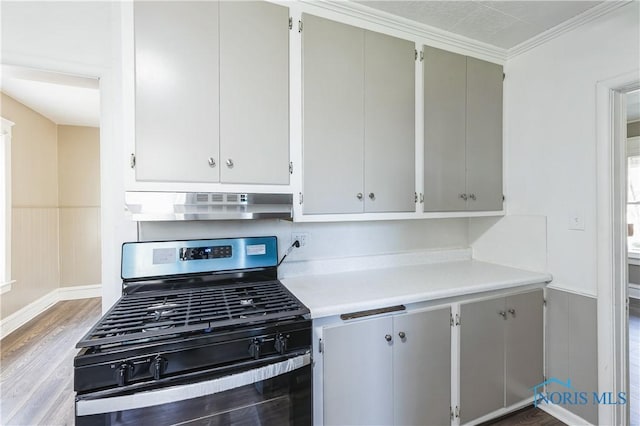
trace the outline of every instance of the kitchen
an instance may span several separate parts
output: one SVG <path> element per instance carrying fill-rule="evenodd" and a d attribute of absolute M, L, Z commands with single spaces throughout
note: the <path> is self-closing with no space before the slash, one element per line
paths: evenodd
<path fill-rule="evenodd" d="M 102 169 L 106 175 L 102 180 L 103 274 L 103 312 L 121 296 L 120 260 L 122 242 L 155 239 L 187 239 L 277 235 L 280 258 L 291 242 L 291 233 L 307 234 L 306 246 L 293 250 L 279 272 L 284 282 L 303 268 L 338 268 L 322 260 L 351 258 L 352 267 L 365 255 L 374 265 L 388 260 L 383 254 L 410 252 L 453 252 L 472 249 L 474 258 L 552 274 L 553 286 L 561 298 L 580 294 L 577 304 L 584 302 L 589 308 L 580 312 L 593 322 L 598 284 L 595 267 L 597 257 L 596 174 L 596 130 L 592 124 L 596 106 L 595 83 L 638 69 L 638 47 L 628 40 L 638 40 L 637 1 L 604 12 L 583 25 L 519 54 L 477 43 L 475 49 L 453 38 L 435 40 L 437 36 L 403 28 L 401 18 L 395 28 L 387 21 L 366 18 L 341 4 L 285 3 L 294 24 L 289 33 L 289 142 L 293 173 L 287 191 L 294 195 L 294 222 L 280 221 L 162 223 L 149 221 L 138 228 L 123 211 L 125 191 L 148 190 L 251 193 L 257 187 L 233 184 L 233 191 L 223 184 L 137 182 L 130 164 L 131 147 L 135 147 L 133 51 L 132 14 L 127 4 L 110 4 L 111 27 L 108 59 L 96 59 L 95 53 L 86 50 L 85 63 L 66 43 L 55 46 L 33 43 L 34 35 L 3 43 L 3 62 L 100 76 L 102 96 L 101 140 L 112 142 L 101 145 Z M 326 216 L 323 221 L 308 221 L 297 198 L 302 189 L 302 175 L 306 166 L 302 151 L 302 75 L 301 65 L 302 33 L 298 33 L 297 21 L 303 20 L 303 12 L 386 34 L 504 65 L 504 191 L 506 216 L 466 218 L 476 213 L 423 213 L 422 203 L 417 203 L 417 213 L 364 213 L 356 219 L 348 215 Z M 580 367 L 580 356 L 568 349 L 564 363 Z M 597 375 L 589 363 L 588 386 L 597 386 Z M 421 174 L 422 155 L 416 143 L 416 175 Z M 600 408 L 601 424 L 609 424 L 609 407 Z M 569 229 L 569 220 L 576 215 L 584 229 Z M 595 335 L 588 335 L 584 340 L 595 354 Z M 368 203 L 370 191 L 353 191 L 353 202 L 360 202 L 356 195 L 361 192 Z M 262 192 L 283 192 L 281 186 L 262 187 Z M 561 369 L 557 374 L 562 380 L 575 375 Z M 419 194 L 424 179 L 416 178 L 415 192 Z M 559 321 L 569 322 L 568 314 L 559 313 Z M 416 119 L 416 134 L 419 138 L 420 119 Z M 221 167 L 227 167 L 220 158 L 214 158 Z M 416 102 L 415 109 L 418 113 L 423 102 Z M 30 28 L 50 25 L 39 22 Z M 61 52 L 57 60 L 50 52 Z M 424 83 L 416 78 L 416 87 Z"/>

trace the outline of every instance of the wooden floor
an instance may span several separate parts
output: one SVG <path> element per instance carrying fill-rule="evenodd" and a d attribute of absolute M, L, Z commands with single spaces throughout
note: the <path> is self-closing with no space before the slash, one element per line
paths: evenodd
<path fill-rule="evenodd" d="M 480 426 L 525 426 L 523 425 L 532 426 L 567 426 L 562 422 L 538 408 L 530 406 L 511 414 L 489 422 L 484 423 Z"/>
<path fill-rule="evenodd" d="M 640 426 L 640 300 L 636 299 L 630 299 L 629 320 L 629 366 L 630 388 L 630 410 L 631 414 L 630 421 L 630 426 Z"/>
<path fill-rule="evenodd" d="M 74 425 L 73 359 L 77 352 L 75 344 L 101 316 L 101 303 L 99 298 L 60 302 L 1 341 L 0 356 L 0 425 Z"/>

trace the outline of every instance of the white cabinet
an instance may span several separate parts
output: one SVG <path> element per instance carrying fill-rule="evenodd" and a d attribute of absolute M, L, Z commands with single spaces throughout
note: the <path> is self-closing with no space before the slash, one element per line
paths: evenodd
<path fill-rule="evenodd" d="M 166 182 L 209 182 L 263 184 L 289 184 L 289 13 L 286 7 L 260 1 L 250 2 L 134 2 L 135 65 L 135 162 L 136 180 Z"/>
<path fill-rule="evenodd" d="M 198 182 L 218 182 L 219 176 L 218 169 L 209 165 L 209 157 L 218 163 L 219 139 L 219 97 L 218 74 L 219 64 L 218 41 L 218 4 L 213 2 L 201 2 L 184 4 L 177 2 L 134 2 L 135 53 L 135 163 L 136 179 L 143 181 Z"/>
<path fill-rule="evenodd" d="M 543 293 L 541 289 L 532 292 L 460 304 L 460 420 L 463 424 L 505 407 L 515 404 L 532 397 L 532 387 L 543 381 Z"/>
<path fill-rule="evenodd" d="M 501 66 L 461 55 L 426 46 L 423 51 L 424 63 L 424 206 L 425 212 L 438 211 L 497 211 L 503 209 L 502 176 L 502 89 L 503 72 Z"/>
<path fill-rule="evenodd" d="M 414 43 L 310 15 L 303 14 L 303 74 L 303 214 L 316 214 L 415 211 L 415 74 Z"/>
<path fill-rule="evenodd" d="M 416 424 L 448 424 L 450 415 L 451 341 L 450 307 L 358 321 L 323 328 L 323 410 L 324 424 L 331 425 Z"/>

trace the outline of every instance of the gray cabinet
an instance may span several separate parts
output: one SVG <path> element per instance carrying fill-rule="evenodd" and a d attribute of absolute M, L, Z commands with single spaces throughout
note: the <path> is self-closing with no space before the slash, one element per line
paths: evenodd
<path fill-rule="evenodd" d="M 486 211 L 502 209 L 502 66 L 426 46 L 423 51 L 424 57 L 424 139 L 424 211 Z"/>
<path fill-rule="evenodd" d="M 543 294 L 541 289 L 532 292 L 480 301 L 460 304 L 460 414 L 461 423 L 465 423 L 505 407 L 515 404 L 532 396 L 531 387 L 543 381 Z"/>
<path fill-rule="evenodd" d="M 288 8 L 270 3 L 257 1 L 251 2 L 134 2 L 136 137 L 136 180 L 141 181 L 289 184 L 289 47 Z"/>
<path fill-rule="evenodd" d="M 328 425 L 415 424 L 449 424 L 451 361 L 451 340 L 450 307 L 360 321 L 348 324 L 325 328 L 323 332 L 323 373 L 324 423 Z"/>
<path fill-rule="evenodd" d="M 310 15 L 303 14 L 304 29 L 302 33 L 303 55 L 303 212 L 310 214 L 415 211 L 415 76 L 414 43 Z"/>

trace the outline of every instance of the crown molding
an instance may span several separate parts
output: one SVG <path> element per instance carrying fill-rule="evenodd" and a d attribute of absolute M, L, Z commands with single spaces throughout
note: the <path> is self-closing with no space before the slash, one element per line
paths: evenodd
<path fill-rule="evenodd" d="M 502 64 L 506 61 L 508 51 L 504 49 L 447 31 L 443 30 L 405 18 L 349 1 L 321 0 L 300 0 L 306 11 L 313 12 L 314 8 L 335 13 L 403 33 L 409 37 L 427 45 L 495 62 Z"/>
<path fill-rule="evenodd" d="M 550 41 L 568 32 L 595 20 L 604 15 L 633 2 L 633 0 L 615 0 L 611 1 L 606 1 L 544 32 L 513 47 L 508 50 L 506 59 L 509 60 L 534 48 Z"/>

